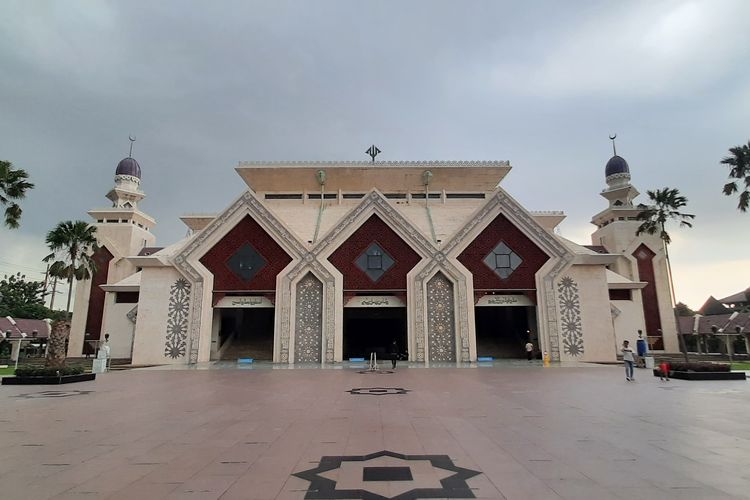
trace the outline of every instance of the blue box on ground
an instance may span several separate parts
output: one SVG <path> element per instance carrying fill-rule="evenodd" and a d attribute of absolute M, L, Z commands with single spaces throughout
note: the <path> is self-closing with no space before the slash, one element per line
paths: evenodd
<path fill-rule="evenodd" d="M 349 361 L 352 362 L 364 362 L 365 360 L 365 358 L 361 357 L 352 357 L 354 358 L 349 358 Z"/>
<path fill-rule="evenodd" d="M 478 363 L 479 362 L 483 362 L 492 361 L 494 360 L 494 357 L 490 356 L 481 356 L 477 358 Z"/>
<path fill-rule="evenodd" d="M 249 364 L 254 362 L 254 359 L 252 358 L 238 358 L 237 361 L 237 363 L 242 364 Z"/>

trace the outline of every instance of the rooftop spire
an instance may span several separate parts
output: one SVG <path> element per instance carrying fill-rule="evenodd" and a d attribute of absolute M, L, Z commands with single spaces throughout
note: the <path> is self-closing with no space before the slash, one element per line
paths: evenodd
<path fill-rule="evenodd" d="M 375 162 L 375 158 L 381 151 L 373 144 L 366 152 L 369 156 L 371 156 L 373 164 Z"/>
<path fill-rule="evenodd" d="M 132 158 L 132 154 L 133 144 L 136 140 L 135 136 L 129 135 L 130 147 L 129 154 L 129 158 Z"/>
<path fill-rule="evenodd" d="M 613 151 L 614 156 L 617 156 L 616 149 L 615 140 L 617 136 L 616 132 L 615 134 L 609 136 L 609 139 L 612 141 Z"/>

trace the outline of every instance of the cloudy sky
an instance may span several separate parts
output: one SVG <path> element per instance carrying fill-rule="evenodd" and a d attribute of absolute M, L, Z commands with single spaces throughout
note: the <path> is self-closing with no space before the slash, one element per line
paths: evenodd
<path fill-rule="evenodd" d="M 730 147 L 750 141 L 750 2 L 742 0 L 670 1 L 343 1 L 66 1 L 0 1 L 0 158 L 28 171 L 36 187 L 25 201 L 21 230 L 0 229 L 0 273 L 20 271 L 39 276 L 46 232 L 63 219 L 87 219 L 86 210 L 109 205 L 104 195 L 112 186 L 115 165 L 128 153 L 128 134 L 138 137 L 133 154 L 143 168 L 143 189 L 149 195 L 140 207 L 157 219 L 157 244 L 169 244 L 186 235 L 179 214 L 220 211 L 244 189 L 233 169 L 240 160 L 364 160 L 367 146 L 378 144 L 382 160 L 509 160 L 514 167 L 503 186 L 530 210 L 564 210 L 568 216 L 560 232 L 577 243 L 590 244 L 591 216 L 603 209 L 604 167 L 612 152 L 608 134 L 618 133 L 617 150 L 629 162 L 634 183 L 642 192 L 667 186 L 679 189 L 689 200 L 688 211 L 696 214 L 695 228 L 671 230 L 677 298 L 697 309 L 710 293 L 720 298 L 750 286 L 750 215 L 737 212 L 735 199 L 720 194 L 728 172 L 719 162 Z"/>

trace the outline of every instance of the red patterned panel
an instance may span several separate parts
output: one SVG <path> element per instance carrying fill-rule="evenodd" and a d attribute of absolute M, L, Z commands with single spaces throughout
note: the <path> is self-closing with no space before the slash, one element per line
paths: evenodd
<path fill-rule="evenodd" d="M 473 273 L 474 289 L 535 289 L 535 274 L 542 267 L 549 257 L 507 219 L 504 215 L 499 214 L 458 257 L 459 261 Z M 506 279 L 502 279 L 483 262 L 485 258 L 502 240 L 506 245 L 522 259 L 521 265 Z"/>
<path fill-rule="evenodd" d="M 373 215 L 348 238 L 328 259 L 343 275 L 344 285 L 345 290 L 406 290 L 406 275 L 420 260 L 419 255 L 377 216 Z M 356 259 L 374 242 L 380 245 L 393 259 L 395 263 L 377 282 L 373 282 L 366 274 L 359 269 L 355 263 Z"/>
<path fill-rule="evenodd" d="M 653 263 L 653 259 L 656 254 L 648 247 L 642 243 L 633 254 L 637 261 L 639 276 L 640 281 L 648 282 L 648 285 L 642 289 L 642 296 L 644 316 L 647 336 L 655 336 L 660 335 L 661 321 L 659 311 L 658 298 L 655 283 L 655 275 Z M 663 349 L 663 343 L 661 339 L 654 346 L 655 349 Z"/>
<path fill-rule="evenodd" d="M 291 262 L 291 258 L 250 216 L 246 216 L 199 260 L 214 276 L 214 290 L 226 291 L 275 290 L 277 274 Z M 236 275 L 228 266 L 227 261 L 247 242 L 265 259 L 266 264 L 250 281 L 246 282 Z"/>
<path fill-rule="evenodd" d="M 102 246 L 93 256 L 97 269 L 92 279 L 88 303 L 88 308 L 85 328 L 84 332 L 91 334 L 84 339 L 87 340 L 93 340 L 100 339 L 106 292 L 99 287 L 107 283 L 108 271 L 109 264 L 113 257 L 111 253 L 106 247 Z"/>

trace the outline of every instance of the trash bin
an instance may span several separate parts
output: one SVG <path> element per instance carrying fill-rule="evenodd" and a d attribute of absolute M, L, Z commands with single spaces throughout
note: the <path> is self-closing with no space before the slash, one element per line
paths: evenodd
<path fill-rule="evenodd" d="M 642 338 L 639 338 L 636 343 L 637 345 L 637 354 L 642 357 L 646 356 L 648 352 L 648 348 L 646 340 Z"/>
<path fill-rule="evenodd" d="M 646 356 L 644 357 L 645 367 L 647 369 L 654 369 L 654 360 L 653 356 Z"/>
<path fill-rule="evenodd" d="M 107 364 L 107 358 L 97 358 L 93 360 L 92 369 L 92 373 L 101 374 L 106 372 Z"/>

